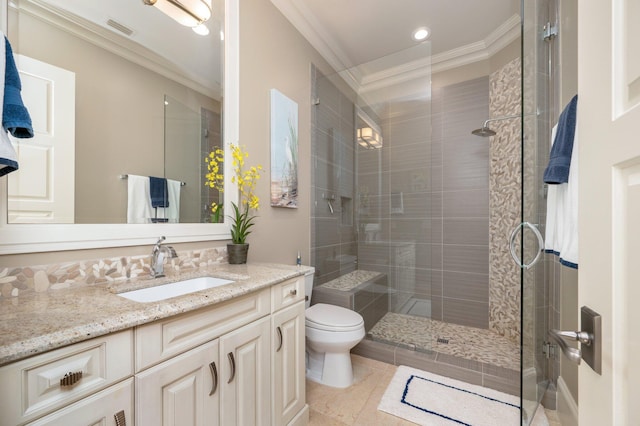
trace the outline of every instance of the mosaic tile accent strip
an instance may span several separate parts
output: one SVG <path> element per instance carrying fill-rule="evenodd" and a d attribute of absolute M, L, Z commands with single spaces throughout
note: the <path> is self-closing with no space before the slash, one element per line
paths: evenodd
<path fill-rule="evenodd" d="M 150 255 L 137 255 L 55 264 L 21 267 L 8 267 L 0 269 L 0 299 L 16 297 L 32 293 L 39 293 L 88 285 L 111 284 L 150 274 Z M 170 277 L 194 271 L 202 267 L 223 263 L 227 263 L 227 255 L 225 246 L 215 248 L 177 252 L 178 257 L 174 259 L 168 259 L 165 268 L 165 274 Z"/>
<path fill-rule="evenodd" d="M 520 223 L 521 213 L 521 172 L 520 119 L 492 122 L 492 128 L 498 133 L 490 139 L 490 179 L 489 183 L 490 195 L 489 250 L 490 255 L 489 276 L 489 329 L 516 342 L 520 339 L 520 272 L 510 256 L 508 239 L 512 230 Z M 501 117 L 519 114 L 521 106 L 520 67 L 520 58 L 516 58 L 490 76 L 490 117 Z"/>
<path fill-rule="evenodd" d="M 367 335 L 374 340 L 385 342 L 392 342 L 413 349 L 424 351 L 431 351 L 489 364 L 514 370 L 520 370 L 520 350 L 519 345 L 508 338 L 501 336 L 490 330 L 470 327 L 434 320 L 428 318 L 392 313 L 387 313 L 371 330 Z"/>
<path fill-rule="evenodd" d="M 341 276 L 324 284 L 320 287 L 342 291 L 349 291 L 367 282 L 376 279 L 384 274 L 375 271 L 357 270 Z"/>

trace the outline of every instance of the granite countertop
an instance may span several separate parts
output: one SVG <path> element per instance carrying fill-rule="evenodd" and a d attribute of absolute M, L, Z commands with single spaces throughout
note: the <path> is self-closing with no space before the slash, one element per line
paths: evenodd
<path fill-rule="evenodd" d="M 219 264 L 175 277 L 168 278 L 128 280 L 109 285 L 89 285 L 34 294 L 0 301 L 0 366 L 43 352 L 103 335 L 209 306 L 265 288 L 282 281 L 302 275 L 311 268 L 276 264 L 250 264 L 243 265 Z M 123 292 L 202 276 L 209 276 L 233 280 L 234 283 L 157 302 L 144 303 L 134 302 L 117 295 Z"/>

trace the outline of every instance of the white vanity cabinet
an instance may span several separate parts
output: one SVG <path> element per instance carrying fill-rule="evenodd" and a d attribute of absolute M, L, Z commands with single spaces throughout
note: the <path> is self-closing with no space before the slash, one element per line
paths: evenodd
<path fill-rule="evenodd" d="M 306 404 L 305 381 L 305 328 L 304 277 L 286 281 L 272 287 L 272 316 L 271 320 L 272 346 L 272 425 L 306 425 L 308 421 L 308 408 Z"/>
<path fill-rule="evenodd" d="M 219 424 L 218 417 L 220 398 L 218 374 L 219 356 L 218 340 L 214 340 L 144 371 L 136 375 L 136 416 L 138 425 L 162 425 L 166 426 L 199 425 L 208 425 L 215 426 Z"/>
<path fill-rule="evenodd" d="M 183 426 L 235 426 L 267 425 L 280 426 L 295 426 L 308 424 L 308 406 L 305 399 L 304 277 L 299 277 L 224 302 L 41 354 L 0 367 L 0 425 L 28 425 Z"/>
<path fill-rule="evenodd" d="M 271 403 L 270 392 L 270 319 L 267 317 L 220 337 L 221 375 L 221 402 L 220 413 L 222 425 L 229 425 L 266 426 L 270 424 Z"/>
<path fill-rule="evenodd" d="M 120 414 L 129 425 L 133 424 L 133 331 L 127 330 L 85 341 L 38 355 L 0 367 L 0 424 L 13 425 L 25 424 L 36 419 L 32 424 L 45 425 L 73 424 L 78 425 L 116 425 L 114 416 Z"/>
<path fill-rule="evenodd" d="M 272 361 L 272 372 L 273 376 L 272 387 L 273 412 L 272 413 L 272 425 L 287 425 L 299 414 L 307 414 L 300 411 L 306 408 L 305 385 L 305 331 L 304 300 L 303 302 L 274 313 L 272 319 L 272 340 L 273 344 Z M 306 424 L 306 422 L 297 424 Z"/>
<path fill-rule="evenodd" d="M 138 426 L 180 425 L 269 426 L 306 425 L 308 421 L 308 408 L 305 400 L 304 361 L 304 278 L 300 277 L 282 282 L 266 289 L 197 311 L 138 327 L 135 334 L 136 348 L 136 418 Z"/>

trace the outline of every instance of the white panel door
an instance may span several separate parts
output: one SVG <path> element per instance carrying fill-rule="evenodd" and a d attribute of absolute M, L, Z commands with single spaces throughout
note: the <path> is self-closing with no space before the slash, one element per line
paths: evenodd
<path fill-rule="evenodd" d="M 305 303 L 301 301 L 294 305 L 274 313 L 272 317 L 272 377 L 272 413 L 274 425 L 286 425 L 302 410 L 306 402 L 305 383 Z"/>
<path fill-rule="evenodd" d="M 270 378 L 271 374 L 270 341 L 270 317 L 266 317 L 220 337 L 221 378 L 221 397 L 220 412 L 222 425 L 240 425 L 244 426 L 271 425 Z"/>
<path fill-rule="evenodd" d="M 602 375 L 597 375 L 585 362 L 579 368 L 579 422 L 581 426 L 600 425 L 638 425 L 640 417 L 640 365 L 637 360 L 640 349 L 640 311 L 637 305 L 640 298 L 640 280 L 637 275 L 640 257 L 640 139 L 637 132 L 640 119 L 640 62 L 638 52 L 638 23 L 640 19 L 640 2 L 636 0 L 600 0 L 579 3 L 578 21 L 579 35 L 579 80 L 578 131 L 580 172 L 579 231 L 579 306 L 586 305 L 602 315 Z"/>
<path fill-rule="evenodd" d="M 18 157 L 19 169 L 8 175 L 8 223 L 74 223 L 75 161 L 75 74 L 71 72 L 19 54 L 15 56 L 22 84 L 22 98 L 32 118 L 34 133 L 34 139 L 22 139 L 12 138 Z"/>
<path fill-rule="evenodd" d="M 212 426 L 219 425 L 220 388 L 219 383 L 218 341 L 214 340 L 175 357 L 136 375 L 135 391 L 136 395 L 136 425 L 141 426 Z"/>

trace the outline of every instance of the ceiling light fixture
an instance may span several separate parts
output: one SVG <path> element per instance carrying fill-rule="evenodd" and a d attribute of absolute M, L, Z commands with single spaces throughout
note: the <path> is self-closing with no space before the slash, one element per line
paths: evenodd
<path fill-rule="evenodd" d="M 206 36 L 209 35 L 210 32 L 207 26 L 204 23 L 199 25 L 191 28 L 197 34 L 202 36 Z"/>
<path fill-rule="evenodd" d="M 417 41 L 422 41 L 426 39 L 430 36 L 430 29 L 427 27 L 420 27 L 415 30 L 412 34 L 413 39 Z"/>
<path fill-rule="evenodd" d="M 370 127 L 357 128 L 357 140 L 359 145 L 367 149 L 378 149 L 382 148 L 383 144 L 382 137 L 379 132 L 374 129 Z"/>
<path fill-rule="evenodd" d="M 190 27 L 196 27 L 209 19 L 212 13 L 211 8 L 211 0 L 142 0 L 144 4 L 157 7 L 161 11 L 182 25 Z"/>

